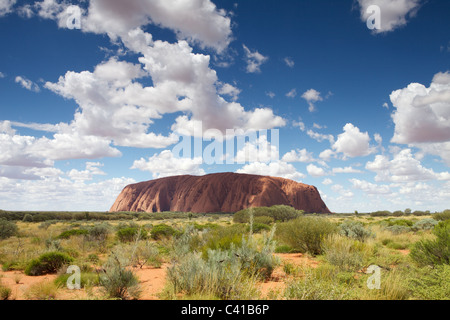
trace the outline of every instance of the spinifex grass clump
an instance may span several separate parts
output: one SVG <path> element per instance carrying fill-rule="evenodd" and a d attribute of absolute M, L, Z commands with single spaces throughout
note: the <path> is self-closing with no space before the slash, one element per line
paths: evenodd
<path fill-rule="evenodd" d="M 305 268 L 300 271 L 302 275 L 299 279 L 295 279 L 288 282 L 283 296 L 288 299 L 303 300 L 339 300 L 350 299 L 351 295 L 351 291 L 349 290 L 352 286 L 347 283 L 340 282 L 336 275 L 339 273 L 337 271 L 333 266 L 325 265 L 324 266 L 314 269 Z"/>
<path fill-rule="evenodd" d="M 340 235 L 332 235 L 324 241 L 324 256 L 326 261 L 344 271 L 357 271 L 367 262 L 372 253 L 371 248 L 366 244 L 356 240 Z"/>
<path fill-rule="evenodd" d="M 72 236 L 88 235 L 89 234 L 88 230 L 82 229 L 72 229 L 63 232 L 56 238 L 61 239 L 68 239 Z"/>
<path fill-rule="evenodd" d="M 340 225 L 339 228 L 339 233 L 344 236 L 358 240 L 362 242 L 363 242 L 369 238 L 374 237 L 374 234 L 369 230 L 365 229 L 362 223 L 350 221 L 346 221 Z"/>
<path fill-rule="evenodd" d="M 254 293 L 255 279 L 245 276 L 236 257 L 230 257 L 227 252 L 210 250 L 206 262 L 199 253 L 190 253 L 186 255 L 177 263 L 168 269 L 167 275 L 168 281 L 174 294 L 183 293 L 189 296 L 199 295 L 202 296 L 212 296 L 221 299 L 248 299 L 252 297 Z"/>

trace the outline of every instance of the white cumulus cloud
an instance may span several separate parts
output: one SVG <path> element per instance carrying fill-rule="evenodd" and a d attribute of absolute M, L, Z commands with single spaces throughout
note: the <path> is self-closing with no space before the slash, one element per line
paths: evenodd
<path fill-rule="evenodd" d="M 204 175 L 205 171 L 201 168 L 202 162 L 202 158 L 176 158 L 170 150 L 165 150 L 160 153 L 153 156 L 146 160 L 147 159 L 142 158 L 139 160 L 135 160 L 131 169 L 138 169 L 142 171 L 146 171 L 151 172 L 153 178 L 159 178 L 180 175 Z"/>
<path fill-rule="evenodd" d="M 265 56 L 261 54 L 257 51 L 251 51 L 247 46 L 243 45 L 244 50 L 245 54 L 245 60 L 247 64 L 246 69 L 247 73 L 261 73 L 261 68 L 260 70 L 261 65 L 268 61 L 268 57 Z"/>
<path fill-rule="evenodd" d="M 332 147 L 337 153 L 343 153 L 344 158 L 353 157 L 367 156 L 375 152 L 376 148 L 370 146 L 370 136 L 366 131 L 365 133 L 361 132 L 359 128 L 348 122 L 343 128 L 344 132 L 338 136 L 338 138 Z"/>
<path fill-rule="evenodd" d="M 393 31 L 398 28 L 406 25 L 409 19 L 415 16 L 421 4 L 421 0 L 358 0 L 362 22 L 366 22 L 372 13 L 367 10 L 370 6 L 375 5 L 379 7 L 381 12 L 381 22 L 380 29 L 374 29 L 373 33 L 384 33 Z"/>

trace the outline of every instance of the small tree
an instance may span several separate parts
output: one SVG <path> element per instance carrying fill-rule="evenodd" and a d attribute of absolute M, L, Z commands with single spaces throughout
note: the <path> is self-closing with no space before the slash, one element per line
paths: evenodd
<path fill-rule="evenodd" d="M 6 239 L 11 237 L 17 234 L 18 233 L 18 229 L 15 223 L 13 222 L 11 222 L 5 219 L 0 219 L 0 239 Z"/>

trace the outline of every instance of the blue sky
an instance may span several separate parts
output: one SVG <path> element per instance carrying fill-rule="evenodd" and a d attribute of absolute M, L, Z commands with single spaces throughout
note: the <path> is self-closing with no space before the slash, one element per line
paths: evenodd
<path fill-rule="evenodd" d="M 317 187 L 331 211 L 341 212 L 412 209 L 438 211 L 450 207 L 450 18 L 450 2 L 439 0 L 342 0 L 294 1 L 142 0 L 30 1 L 0 0 L 0 177 L 0 209 L 19 210 L 108 210 L 121 189 L 127 184 L 178 174 L 204 174 L 227 171 L 285 177 Z M 233 164 L 208 163 L 204 157 L 178 157 L 174 149 L 178 141 L 200 139 L 192 128 L 201 123 L 204 137 L 212 132 L 225 133 L 227 129 L 244 131 L 279 130 L 279 141 L 260 135 L 228 154 L 228 159 L 243 160 Z M 255 156 L 255 150 L 272 150 L 269 157 Z M 380 9 L 379 17 L 369 8 L 374 5 Z M 367 21 L 377 23 L 381 24 L 369 30 Z M 204 140 L 204 149 L 211 143 Z"/>

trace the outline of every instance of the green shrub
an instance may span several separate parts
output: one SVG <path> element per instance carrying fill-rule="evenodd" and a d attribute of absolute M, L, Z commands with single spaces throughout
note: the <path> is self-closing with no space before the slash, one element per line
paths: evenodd
<path fill-rule="evenodd" d="M 417 222 L 412 226 L 412 229 L 417 231 L 418 230 L 429 230 L 434 228 L 438 223 L 439 222 L 435 220 L 430 218 L 428 219 L 424 219 Z"/>
<path fill-rule="evenodd" d="M 392 213 L 389 211 L 375 211 L 377 212 L 373 212 L 369 215 L 372 217 L 377 217 L 390 216 Z"/>
<path fill-rule="evenodd" d="M 138 236 L 139 238 L 140 239 L 146 239 L 148 235 L 147 231 L 145 229 L 134 227 L 127 227 L 121 229 L 117 231 L 117 236 L 120 241 L 124 242 L 128 242 L 135 241 Z"/>
<path fill-rule="evenodd" d="M 358 240 L 362 242 L 363 242 L 369 238 L 375 236 L 369 230 L 365 229 L 362 223 L 350 221 L 345 221 L 344 223 L 339 226 L 339 233 L 344 236 Z"/>
<path fill-rule="evenodd" d="M 441 222 L 434 227 L 433 233 L 437 238 L 434 240 L 423 240 L 418 242 L 414 244 L 412 249 L 410 253 L 411 257 L 420 265 L 432 265 L 432 266 L 444 264 L 450 264 L 450 220 L 445 220 L 447 221 Z"/>
<path fill-rule="evenodd" d="M 178 234 L 178 231 L 173 228 L 172 227 L 165 224 L 161 224 L 153 227 L 150 233 L 151 238 L 155 240 L 159 240 L 163 238 L 168 238 Z"/>
<path fill-rule="evenodd" d="M 450 218 L 450 210 L 446 210 L 441 213 L 437 213 L 433 214 L 433 218 L 436 220 L 442 221 L 449 220 Z"/>
<path fill-rule="evenodd" d="M 415 216 L 425 216 L 430 215 L 430 211 L 417 211 L 419 210 L 415 211 L 412 214 Z"/>
<path fill-rule="evenodd" d="M 17 235 L 18 231 L 18 229 L 15 223 L 7 220 L 5 219 L 0 219 L 0 239 L 6 239 L 11 237 Z"/>
<path fill-rule="evenodd" d="M 282 241 L 282 242 L 303 253 L 309 253 L 313 255 L 317 255 L 322 253 L 322 245 L 323 241 L 327 236 L 336 232 L 336 225 L 324 218 L 318 217 L 301 217 L 294 220 L 280 224 L 277 230 L 276 237 Z"/>
<path fill-rule="evenodd" d="M 392 219 L 383 220 L 381 223 L 384 225 L 389 226 L 399 226 L 412 227 L 414 223 L 413 221 L 404 219 L 394 219 L 390 218 Z"/>
<path fill-rule="evenodd" d="M 61 267 L 70 263 L 74 260 L 67 255 L 63 253 L 59 252 L 49 252 L 43 254 L 38 258 L 33 260 L 29 263 L 25 269 L 25 274 L 31 276 L 37 276 L 57 272 Z"/>
<path fill-rule="evenodd" d="M 89 233 L 88 230 L 82 229 L 73 229 L 62 232 L 59 236 L 58 234 L 57 239 L 68 239 L 72 236 L 86 235 Z"/>
<path fill-rule="evenodd" d="M 392 216 L 399 217 L 404 215 L 404 212 L 399 210 L 395 211 L 391 214 L 394 215 Z"/>
<path fill-rule="evenodd" d="M 111 228 L 109 224 L 104 222 L 105 223 L 96 224 L 88 229 L 88 239 L 92 241 L 98 241 L 102 242 L 106 240 L 111 230 L 110 231 Z"/>

